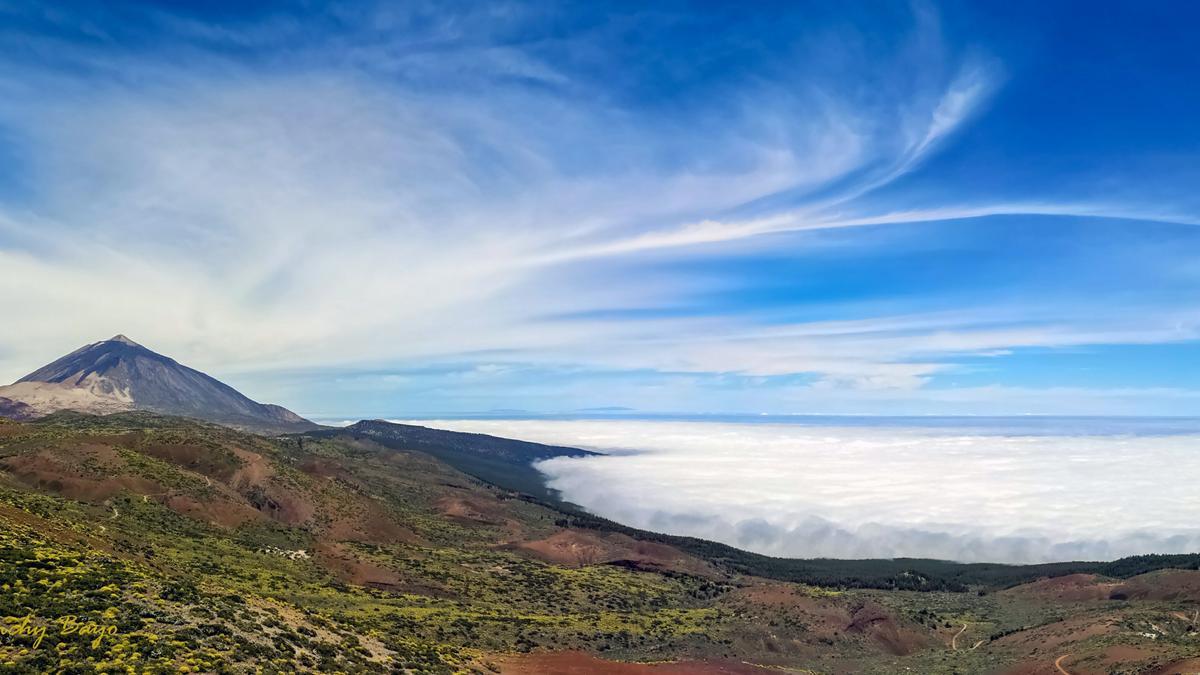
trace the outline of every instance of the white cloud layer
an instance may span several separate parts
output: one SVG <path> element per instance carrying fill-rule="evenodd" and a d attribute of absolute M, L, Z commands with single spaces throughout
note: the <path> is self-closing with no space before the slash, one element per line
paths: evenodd
<path fill-rule="evenodd" d="M 1200 424 L 1189 434 L 1154 435 L 1096 420 L 1069 423 L 1098 433 L 1079 434 L 1069 427 L 989 428 L 982 420 L 976 428 L 921 426 L 900 427 L 648 421 L 542 421 L 476 420 L 420 422 L 425 425 L 605 450 L 610 456 L 579 459 L 559 458 L 538 465 L 565 497 L 600 515 L 640 528 L 712 539 L 765 554 L 796 557 L 928 557 L 953 560 L 1026 563 L 1071 560 L 1103 560 L 1144 553 L 1178 553 L 1200 550 L 1200 494 L 1186 477 L 1200 475 Z"/>

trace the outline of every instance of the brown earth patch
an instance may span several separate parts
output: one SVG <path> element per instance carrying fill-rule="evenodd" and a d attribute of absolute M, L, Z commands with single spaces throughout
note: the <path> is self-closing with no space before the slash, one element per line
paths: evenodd
<path fill-rule="evenodd" d="M 339 541 L 382 544 L 400 543 L 419 544 L 423 540 L 412 530 L 398 522 L 378 506 L 366 499 L 361 499 L 349 506 L 350 513 L 343 513 L 333 517 L 322 533 L 323 537 L 333 541 Z M 348 508 L 341 505 L 342 510 Z"/>
<path fill-rule="evenodd" d="M 0 416 L 0 438 L 9 438 L 23 435 L 27 433 L 27 427 L 23 425 L 4 418 Z"/>
<path fill-rule="evenodd" d="M 311 458 L 304 461 L 298 465 L 299 469 L 309 475 L 320 478 L 332 478 L 346 480 L 352 479 L 352 474 L 345 469 L 339 462 L 324 458 Z"/>
<path fill-rule="evenodd" d="M 194 472 L 222 481 L 228 481 L 233 474 L 235 467 L 228 453 L 201 445 L 181 444 L 153 443 L 140 446 L 138 451 Z"/>
<path fill-rule="evenodd" d="M 1061 675 L 1061 673 L 1054 665 L 1052 660 L 1043 662 L 1039 661 L 1024 661 L 1000 671 L 997 675 Z"/>
<path fill-rule="evenodd" d="M 308 523 L 316 513 L 316 507 L 311 496 L 270 483 L 266 485 L 257 484 L 246 489 L 243 495 L 254 508 L 276 521 L 295 526 Z"/>
<path fill-rule="evenodd" d="M 142 432 L 132 432 L 114 433 L 107 433 L 93 434 L 86 436 L 86 444 L 104 445 L 113 448 L 127 448 L 132 449 L 136 447 L 141 439 L 145 436 Z"/>
<path fill-rule="evenodd" d="M 854 645 L 872 651 L 876 650 L 895 656 L 908 655 L 938 644 L 937 638 L 928 629 L 905 621 L 883 606 L 871 601 L 852 604 L 846 596 L 825 593 L 804 586 L 761 580 L 746 586 L 734 589 L 722 598 L 721 607 L 728 607 L 738 615 L 759 617 L 777 627 L 765 632 L 751 630 L 751 623 L 743 628 L 743 639 L 748 640 L 754 653 L 789 654 L 793 656 L 812 657 L 828 653 L 834 644 L 838 650 Z M 789 631 L 781 626 L 803 626 L 799 631 Z M 856 672 L 852 666 L 847 672 Z"/>
<path fill-rule="evenodd" d="M 1151 650 L 1129 645 L 1114 645 L 1105 649 L 1103 653 L 1105 659 L 1113 663 L 1120 663 L 1145 659 L 1154 656 L 1155 652 Z"/>
<path fill-rule="evenodd" d="M 525 542 L 515 545 L 517 549 L 529 553 L 542 560 L 553 563 L 577 567 L 608 563 L 623 563 L 633 567 L 651 570 L 672 570 L 712 578 L 723 576 L 706 562 L 664 544 L 636 540 L 620 533 L 603 533 L 587 530 L 566 529 L 544 539 Z"/>
<path fill-rule="evenodd" d="M 1190 658 L 1172 662 L 1149 671 L 1145 675 L 1200 675 L 1200 658 Z"/>
<path fill-rule="evenodd" d="M 496 657 L 490 659 L 504 675 L 761 675 L 780 671 L 732 661 L 687 661 L 656 663 L 634 663 L 603 660 L 586 653 L 570 651 L 566 652 L 546 652 Z"/>
<path fill-rule="evenodd" d="M 161 491 L 161 486 L 155 482 L 137 476 L 122 476 L 110 478 L 98 478 L 85 475 L 75 467 L 44 455 L 26 454 L 0 460 L 0 467 L 7 471 L 21 484 L 43 491 L 52 492 L 70 499 L 95 503 L 103 502 L 125 489 L 140 494 L 145 494 Z"/>
<path fill-rule="evenodd" d="M 847 633 L 858 633 L 866 635 L 888 653 L 897 656 L 903 656 L 914 653 L 931 645 L 931 637 L 901 623 L 886 609 L 876 603 L 868 601 L 854 611 L 846 628 Z"/>
<path fill-rule="evenodd" d="M 470 496 L 448 495 L 437 500 L 434 505 L 442 515 L 455 519 L 485 524 L 498 525 L 507 521 L 507 512 L 504 506 L 497 500 Z"/>
<path fill-rule="evenodd" d="M 87 461 L 104 470 L 116 471 L 122 469 L 125 465 L 125 460 L 121 456 L 117 448 L 112 444 L 97 442 L 89 442 L 66 448 L 60 454 L 67 454 L 77 461 L 82 460 Z"/>
<path fill-rule="evenodd" d="M 1163 601 L 1181 601 L 1200 602 L 1200 570 L 1163 570 L 1133 577 L 1113 589 L 1112 593 L 1119 599 Z"/>
<path fill-rule="evenodd" d="M 397 573 L 374 563 L 357 554 L 352 547 L 342 544 L 319 544 L 316 549 L 316 558 L 319 564 L 343 581 L 360 586 L 367 586 L 384 589 L 400 590 L 401 578 Z"/>
<path fill-rule="evenodd" d="M 264 519 L 263 514 L 245 504 L 219 499 L 198 500 L 188 495 L 177 494 L 165 496 L 164 504 L 174 512 L 199 521 L 213 524 L 223 528 L 235 528 L 248 522 Z"/>
<path fill-rule="evenodd" d="M 564 530 L 547 538 L 523 543 L 518 546 L 524 550 L 547 562 L 575 566 L 583 566 L 595 564 L 615 559 L 616 547 L 611 545 L 596 533 L 577 530 Z"/>
<path fill-rule="evenodd" d="M 992 642 L 990 646 L 1013 648 L 1019 653 L 1057 656 L 1070 651 L 1070 645 L 1098 636 L 1115 634 L 1121 631 L 1116 623 L 1120 616 L 1113 614 L 1078 616 L 1053 623 L 1010 634 Z"/>
<path fill-rule="evenodd" d="M 743 601 L 758 606 L 779 609 L 801 607 L 809 608 L 825 604 L 827 600 L 806 593 L 804 587 L 780 582 L 766 581 L 761 581 L 752 585 L 743 586 L 731 591 L 729 598 Z"/>
<path fill-rule="evenodd" d="M 1160 659 L 1160 654 L 1156 651 L 1125 645 L 1114 645 L 1097 654 L 1078 654 L 1066 653 L 1035 660 L 1027 660 L 1001 671 L 998 675 L 1061 675 L 1064 671 L 1072 675 L 1107 675 L 1111 673 L 1139 673 L 1143 675 L 1200 675 L 1200 658 L 1177 660 L 1161 666 L 1146 665 L 1140 662 Z M 1061 664 L 1061 671 L 1055 663 Z"/>
<path fill-rule="evenodd" d="M 852 621 L 852 613 L 845 603 L 835 596 L 819 596 L 809 593 L 805 587 L 778 582 L 765 581 L 732 590 L 724 599 L 727 603 L 744 608 L 748 612 L 756 614 L 761 610 L 785 611 L 802 614 L 808 630 L 822 637 L 831 637 L 845 630 Z"/>
<path fill-rule="evenodd" d="M 79 545 L 88 546 L 120 557 L 131 558 L 128 554 L 112 550 L 110 540 L 91 535 L 87 533 L 64 527 L 60 524 L 11 505 L 0 503 L 0 520 L 29 527 L 48 539 L 72 546 Z"/>
<path fill-rule="evenodd" d="M 1107 600 L 1112 591 L 1119 583 L 1097 575 L 1087 574 L 1074 574 L 1058 577 L 1043 579 L 1000 591 L 1000 597 L 1018 597 L 1025 600 L 1035 600 L 1045 602 L 1085 602 Z"/>
<path fill-rule="evenodd" d="M 260 454 L 234 447 L 232 451 L 238 459 L 242 460 L 242 466 L 238 468 L 229 476 L 227 483 L 235 489 L 241 490 L 262 485 L 274 474 L 274 470 L 269 461 Z"/>

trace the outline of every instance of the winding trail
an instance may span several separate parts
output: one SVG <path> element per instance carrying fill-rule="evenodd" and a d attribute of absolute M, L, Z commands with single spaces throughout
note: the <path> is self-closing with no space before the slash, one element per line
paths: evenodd
<path fill-rule="evenodd" d="M 1071 675 L 1071 673 L 1064 668 L 1062 664 L 1063 661 L 1071 655 L 1069 654 L 1064 654 L 1056 659 L 1054 663 L 1055 668 L 1063 675 Z"/>
<path fill-rule="evenodd" d="M 968 628 L 968 624 L 964 623 L 963 627 L 952 637 L 952 641 L 951 646 L 952 650 L 957 650 L 957 641 L 958 637 L 962 635 Z"/>

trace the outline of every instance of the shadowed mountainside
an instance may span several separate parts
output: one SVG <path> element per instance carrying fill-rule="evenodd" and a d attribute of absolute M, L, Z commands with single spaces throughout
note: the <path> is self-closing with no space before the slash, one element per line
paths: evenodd
<path fill-rule="evenodd" d="M 416 449 L 436 457 L 459 470 L 501 487 L 530 495 L 561 506 L 559 494 L 545 485 L 544 478 L 532 465 L 539 461 L 561 456 L 576 457 L 589 456 L 598 454 L 576 448 L 548 445 L 481 434 L 456 432 L 375 420 L 364 420 L 344 428 L 313 432 L 309 434 L 330 437 L 345 435 L 358 439 L 369 439 L 385 447 L 396 449 Z"/>

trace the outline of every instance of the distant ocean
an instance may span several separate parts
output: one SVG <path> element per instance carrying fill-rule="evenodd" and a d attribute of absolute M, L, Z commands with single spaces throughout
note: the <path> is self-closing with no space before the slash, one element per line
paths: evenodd
<path fill-rule="evenodd" d="M 930 557 L 969 561 L 1018 562 L 1110 559 L 1134 554 L 1200 551 L 1200 418 L 990 417 L 884 417 L 796 415 L 637 415 L 613 412 L 544 416 L 501 414 L 395 420 L 597 450 L 606 456 L 553 459 L 537 466 L 564 497 L 595 513 L 636 527 L 713 539 L 766 554 L 805 557 Z"/>

